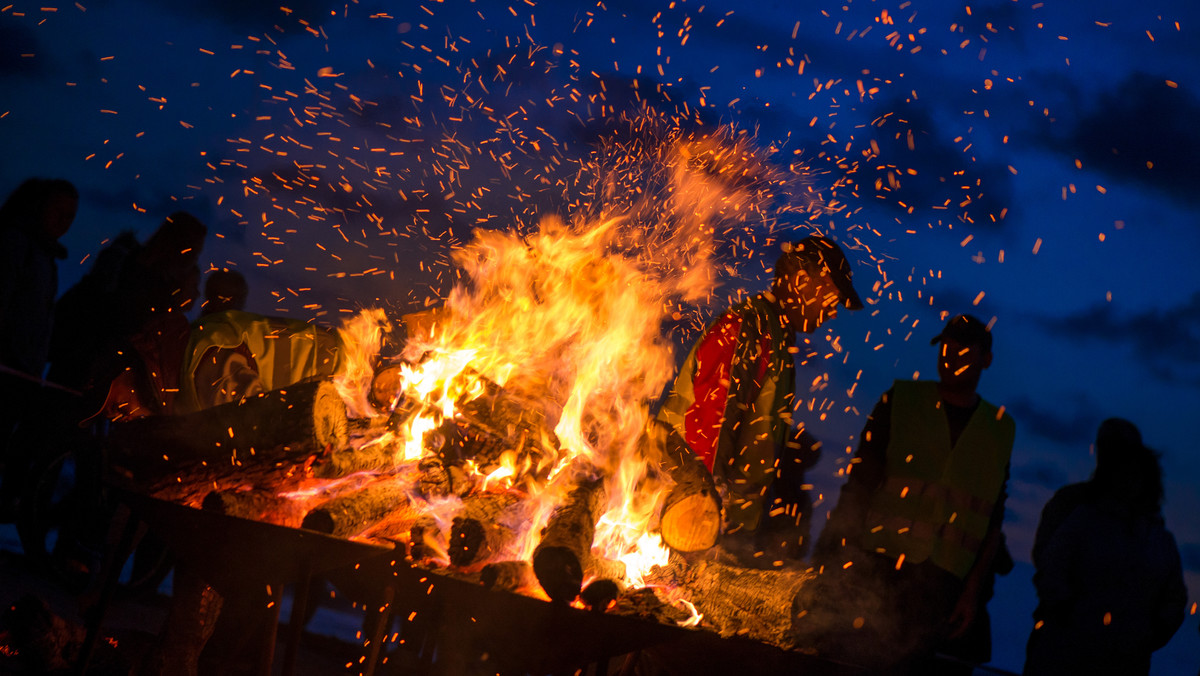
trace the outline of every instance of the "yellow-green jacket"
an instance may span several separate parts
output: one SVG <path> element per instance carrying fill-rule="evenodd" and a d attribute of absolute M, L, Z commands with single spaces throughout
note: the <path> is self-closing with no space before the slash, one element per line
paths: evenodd
<path fill-rule="evenodd" d="M 886 455 L 886 479 L 869 501 L 863 547 L 911 563 L 927 561 L 964 579 L 971 570 L 988 531 L 997 501 L 1002 498 L 1016 427 L 1011 417 L 982 399 L 955 443 L 951 447 L 948 423 L 935 381 L 896 381 L 893 389 L 890 434 Z"/>
<path fill-rule="evenodd" d="M 195 378 L 203 360 L 235 354 L 248 361 L 264 391 L 279 389 L 309 378 L 332 375 L 341 368 L 341 342 L 336 333 L 300 320 L 272 317 L 236 310 L 227 310 L 202 317 L 194 322 L 185 354 L 180 381 L 180 412 L 196 411 L 211 404 L 198 395 Z"/>

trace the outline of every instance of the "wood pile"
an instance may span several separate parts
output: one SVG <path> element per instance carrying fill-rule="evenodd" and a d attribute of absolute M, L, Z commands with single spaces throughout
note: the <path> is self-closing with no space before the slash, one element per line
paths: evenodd
<path fill-rule="evenodd" d="M 308 529 L 345 538 L 363 538 L 403 545 L 412 561 L 442 568 L 492 589 L 544 595 L 553 601 L 676 622 L 693 616 L 678 599 L 693 603 L 705 626 L 725 635 L 744 635 L 781 647 L 788 643 L 792 599 L 809 577 L 809 573 L 741 568 L 685 554 L 713 550 L 720 534 L 721 505 L 711 474 L 671 428 L 652 422 L 639 444 L 649 481 L 667 489 L 659 503 L 656 521 L 665 544 L 677 553 L 671 565 L 659 568 L 647 582 L 660 590 L 626 589 L 626 565 L 594 553 L 596 527 L 610 502 L 602 471 L 584 462 L 562 473 L 571 486 L 545 523 L 529 561 L 506 560 L 522 525 L 529 523 L 527 500 L 517 481 L 512 489 L 486 485 L 480 477 L 506 467 L 517 480 L 542 481 L 562 452 L 544 417 L 494 385 L 460 408 L 461 415 L 440 425 L 424 438 L 425 455 L 417 462 L 401 463 L 396 432 L 407 418 L 420 412 L 403 400 L 388 421 L 350 421 L 331 383 L 320 380 L 177 418 L 149 418 L 121 425 L 113 439 L 116 454 L 131 474 L 144 478 L 163 497 L 231 516 Z"/>

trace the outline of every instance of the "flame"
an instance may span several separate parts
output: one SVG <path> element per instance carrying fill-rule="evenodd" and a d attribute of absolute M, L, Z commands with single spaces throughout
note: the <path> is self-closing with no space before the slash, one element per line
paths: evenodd
<path fill-rule="evenodd" d="M 572 222 L 549 216 L 528 232 L 477 229 L 473 240 L 453 254 L 464 282 L 452 289 L 442 307 L 413 315 L 392 416 L 403 421 L 396 429 L 404 461 L 415 461 L 430 453 L 429 434 L 462 413 L 465 405 L 494 388 L 539 422 L 537 431 L 523 430 L 516 448 L 504 449 L 497 466 L 466 466 L 475 476 L 474 490 L 520 490 L 526 497 L 521 536 L 504 555 L 529 560 L 543 526 L 580 474 L 603 478 L 607 500 L 593 540 L 593 554 L 626 563 L 628 582 L 637 584 L 653 566 L 666 564 L 669 551 L 653 531 L 655 511 L 670 482 L 640 451 L 653 404 L 674 372 L 674 356 L 663 330 L 664 319 L 680 306 L 711 297 L 717 277 L 718 238 L 731 235 L 748 214 L 762 214 L 789 187 L 742 136 L 724 129 L 695 136 L 673 129 L 662 134 L 606 141 L 590 167 L 593 193 L 602 203 L 583 209 Z M 638 122 L 641 130 L 657 128 L 652 120 Z M 523 452 L 529 448 L 552 449 L 542 453 Z"/>
<path fill-rule="evenodd" d="M 337 390 L 347 405 L 347 412 L 352 417 L 369 417 L 375 410 L 368 401 L 367 396 L 374 372 L 373 363 L 380 350 L 384 334 L 389 330 L 384 311 L 380 309 L 367 309 L 344 322 L 338 332 L 342 345 L 339 372 L 334 381 Z"/>

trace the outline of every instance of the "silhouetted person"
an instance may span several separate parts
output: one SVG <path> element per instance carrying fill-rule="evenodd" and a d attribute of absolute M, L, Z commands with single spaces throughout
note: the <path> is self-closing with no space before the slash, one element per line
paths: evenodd
<path fill-rule="evenodd" d="M 170 412 L 178 385 L 179 367 L 190 324 L 186 315 L 199 297 L 199 258 L 207 232 L 206 226 L 187 212 L 177 212 L 167 217 L 143 245 L 129 231 L 121 234 L 99 254 L 90 272 L 60 298 L 55 314 L 55 328 L 51 348 L 51 379 L 89 393 L 82 418 L 104 411 L 108 418 Z M 118 376 L 128 380 L 115 391 L 110 391 Z"/>
<path fill-rule="evenodd" d="M 300 320 L 263 315 L 244 311 L 249 289 L 244 276 L 236 270 L 212 270 L 205 284 L 205 297 L 200 316 L 192 325 L 182 364 L 180 390 L 180 411 L 189 412 L 221 404 L 239 401 L 259 393 L 277 389 L 309 379 L 333 375 L 343 365 L 340 358 L 341 340 L 337 332 Z"/>
<path fill-rule="evenodd" d="M 1006 483 L 1015 430 L 1013 419 L 977 394 L 979 378 L 992 361 L 992 334 L 986 325 L 968 314 L 952 317 L 930 343 L 938 345 L 938 381 L 896 381 L 875 407 L 865 425 L 837 505 L 820 536 L 813 557 L 824 572 L 797 602 L 794 623 L 800 647 L 816 647 L 823 655 L 869 667 L 873 673 L 927 673 L 936 648 L 941 642 L 965 634 L 986 602 L 986 584 L 1000 545 Z"/>
<path fill-rule="evenodd" d="M 1078 673 L 1130 676 L 1149 673 L 1152 652 L 1164 646 L 1183 622 L 1187 600 L 1178 548 L 1161 515 L 1162 473 L 1157 453 L 1143 445 L 1139 430 L 1127 420 L 1112 417 L 1101 424 L 1096 437 L 1096 467 L 1091 481 L 1062 487 L 1044 508 L 1034 546 L 1034 583 L 1039 598 L 1034 627 L 1027 645 L 1025 671 L 1027 675 Z"/>
<path fill-rule="evenodd" d="M 836 315 L 839 305 L 854 310 L 863 306 L 852 284 L 851 267 L 839 245 L 826 237 L 810 236 L 788 247 L 776 262 L 772 290 L 757 295 L 730 309 L 709 326 L 692 349 L 657 417 L 676 429 L 708 467 L 725 495 L 726 536 L 724 542 L 749 539 L 756 549 L 780 549 L 797 559 L 808 543 L 800 531 L 807 531 L 811 503 L 805 502 L 807 495 L 800 488 L 805 468 L 813 463 L 820 445 L 799 426 L 793 430 L 792 414 L 795 407 L 795 334 L 810 333 Z"/>
<path fill-rule="evenodd" d="M 209 273 L 204 289 L 204 300 L 201 306 L 201 316 L 212 314 L 228 310 L 244 310 L 249 291 L 246 279 L 239 271 L 223 268 Z"/>
<path fill-rule="evenodd" d="M 16 498 L 13 493 L 23 480 L 29 460 L 12 437 L 18 422 L 26 419 L 38 393 L 40 380 L 45 370 L 53 321 L 53 309 L 58 290 L 58 260 L 65 258 L 67 252 L 58 240 L 71 228 L 78 206 L 78 192 L 70 182 L 60 179 L 30 178 L 21 183 L 0 206 L 0 368 L 0 451 L 4 469 L 1 511 L 9 512 Z"/>

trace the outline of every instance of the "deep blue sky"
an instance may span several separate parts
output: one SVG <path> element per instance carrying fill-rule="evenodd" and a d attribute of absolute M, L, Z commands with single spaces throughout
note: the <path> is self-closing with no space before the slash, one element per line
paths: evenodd
<path fill-rule="evenodd" d="M 145 237 L 171 210 L 190 209 L 212 227 L 205 262 L 238 267 L 252 279 L 252 309 L 329 319 L 365 305 L 411 310 L 449 287 L 446 253 L 476 227 L 528 226 L 547 213 L 569 213 L 576 196 L 555 182 L 567 172 L 553 158 L 578 156 L 596 136 L 598 120 L 641 100 L 756 132 L 759 144 L 818 170 L 817 185 L 846 206 L 815 224 L 852 246 L 858 287 L 869 308 L 826 325 L 843 349 L 819 368 L 801 368 L 801 384 L 827 373 L 828 383 L 811 397 L 827 415 L 809 420 L 828 448 L 812 479 L 830 503 L 864 416 L 893 379 L 933 374 L 932 337 L 943 313 L 971 312 L 995 324 L 996 358 L 980 389 L 1012 413 L 1018 424 L 1006 531 L 1016 559 L 1026 562 L 1040 509 L 1053 490 L 1091 472 L 1090 440 L 1103 417 L 1127 416 L 1164 455 L 1168 523 L 1181 543 L 1193 598 L 1200 595 L 1200 459 L 1188 417 L 1200 407 L 1200 279 L 1193 259 L 1200 243 L 1200 193 L 1193 185 L 1200 155 L 1200 53 L 1195 32 L 1200 10 L 1191 0 L 1114 3 L 992 0 L 985 2 L 642 3 L 631 0 L 592 5 L 551 2 L 299 3 L 253 9 L 223 0 L 174 6 L 129 0 L 59 5 L 17 2 L 0 10 L 0 191 L 31 175 L 64 176 L 81 188 L 82 202 L 61 274 L 64 289 L 80 277 L 105 239 L 128 227 Z M 1019 670 L 1032 588 L 1024 565 L 1004 582 L 998 665 Z M 1193 673 L 1200 662 L 1195 616 L 1155 662 L 1155 673 Z M 743 281 L 730 280 L 720 292 L 757 288 L 750 271 L 775 254 L 756 250 L 736 261 Z"/>

